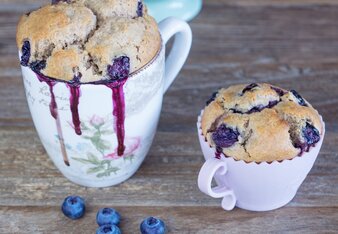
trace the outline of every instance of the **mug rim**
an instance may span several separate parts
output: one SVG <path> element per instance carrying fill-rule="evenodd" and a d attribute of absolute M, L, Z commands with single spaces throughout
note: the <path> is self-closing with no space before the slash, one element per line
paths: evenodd
<path fill-rule="evenodd" d="M 224 156 L 224 159 L 222 158 L 218 160 L 227 160 L 231 160 L 236 163 L 241 163 L 245 165 L 252 165 L 261 166 L 268 165 L 268 166 L 276 164 L 281 164 L 289 162 L 289 163 L 293 161 L 301 159 L 308 154 L 314 153 L 310 151 L 312 151 L 318 147 L 321 148 L 324 139 L 325 133 L 325 123 L 323 120 L 322 116 L 320 115 L 321 122 L 323 126 L 323 132 L 322 132 L 320 141 L 313 147 L 307 152 L 305 152 L 301 155 L 297 155 L 292 158 L 288 159 L 278 160 L 274 160 L 269 162 L 267 161 L 258 162 L 254 161 L 249 162 L 242 159 L 236 159 L 230 156 L 226 156 L 223 152 L 220 154 Z M 202 132 L 201 121 L 201 120 L 204 110 L 201 110 L 200 114 L 198 116 L 197 126 L 198 134 L 198 138 L 203 137 L 205 145 L 206 145 L 216 153 L 216 149 L 207 142 Z"/>
<path fill-rule="evenodd" d="M 159 49 L 151 60 L 147 63 L 137 70 L 129 74 L 128 79 L 134 78 L 136 76 L 140 73 L 144 71 L 152 65 L 153 65 L 155 61 L 159 58 L 161 53 L 164 48 L 162 36 L 161 37 L 161 45 Z M 39 74 L 37 75 L 42 75 L 48 79 L 49 80 L 59 83 L 72 84 L 72 82 L 71 81 L 63 80 L 61 79 L 48 76 L 45 75 L 39 72 L 40 73 L 35 72 L 29 67 L 27 66 L 28 69 L 34 73 Z M 80 82 L 79 84 L 80 86 L 85 85 L 105 85 L 113 82 L 115 81 L 109 80 L 97 80 L 99 81 L 83 82 L 84 83 Z M 21 56 L 21 51 L 19 51 L 19 56 Z M 21 67 L 23 67 L 22 64 Z"/>

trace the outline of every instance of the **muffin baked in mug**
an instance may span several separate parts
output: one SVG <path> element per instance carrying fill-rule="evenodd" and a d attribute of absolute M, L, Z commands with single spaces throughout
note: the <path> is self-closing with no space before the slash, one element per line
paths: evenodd
<path fill-rule="evenodd" d="M 129 58 L 130 74 L 143 67 L 153 59 L 161 48 L 161 38 L 156 21 L 148 14 L 146 6 L 141 1 L 133 0 L 69 0 L 65 1 L 53 0 L 52 3 L 32 12 L 22 16 L 18 25 L 16 40 L 22 54 L 21 65 L 28 66 L 34 71 L 50 77 L 71 82 L 76 77 L 80 77 L 80 83 L 91 82 L 110 79 L 108 66 L 117 58 L 124 56 Z"/>
<path fill-rule="evenodd" d="M 247 162 L 265 162 L 280 161 L 293 158 L 309 151 L 319 141 L 323 131 L 323 127 L 320 115 L 303 97 L 294 90 L 288 91 L 272 85 L 263 83 L 254 83 L 250 84 L 237 85 L 221 89 L 214 93 L 208 102 L 204 110 L 201 121 L 202 134 L 210 145 L 215 148 L 219 154 L 223 153 L 225 156 L 232 157 L 237 160 L 243 160 Z"/>

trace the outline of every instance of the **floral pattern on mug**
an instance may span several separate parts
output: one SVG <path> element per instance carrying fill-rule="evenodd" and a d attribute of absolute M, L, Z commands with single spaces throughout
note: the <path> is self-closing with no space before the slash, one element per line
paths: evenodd
<path fill-rule="evenodd" d="M 94 114 L 89 120 L 81 122 L 81 127 L 82 133 L 81 137 L 84 141 L 78 143 L 73 151 L 80 155 L 86 154 L 86 157 L 72 157 L 72 159 L 82 164 L 86 165 L 86 174 L 95 174 L 97 178 L 108 177 L 113 174 L 117 174 L 120 169 L 119 167 L 114 165 L 116 160 L 122 160 L 132 163 L 136 151 L 140 146 L 140 137 L 125 137 L 125 143 L 126 149 L 123 156 L 117 156 L 117 146 L 113 144 L 109 139 L 113 139 L 116 135 L 112 127 L 113 125 L 113 120 L 108 117 L 104 118 Z M 97 152 L 92 152 L 88 150 L 95 148 Z M 69 126 L 73 128 L 73 126 L 69 121 Z"/>

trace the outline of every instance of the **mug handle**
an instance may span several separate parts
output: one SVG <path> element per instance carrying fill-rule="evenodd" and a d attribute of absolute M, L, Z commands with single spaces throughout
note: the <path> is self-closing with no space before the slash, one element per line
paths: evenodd
<path fill-rule="evenodd" d="M 225 210 L 231 210 L 235 207 L 236 201 L 236 197 L 233 190 L 229 189 L 223 185 L 219 185 L 215 187 L 211 187 L 213 177 L 217 174 L 218 175 L 225 175 L 227 172 L 227 166 L 226 162 L 215 158 L 209 158 L 204 164 L 201 169 L 198 176 L 198 186 L 201 191 L 206 194 L 214 198 L 219 198 L 223 197 L 222 204 L 222 208 Z"/>
<path fill-rule="evenodd" d="M 184 21 L 174 17 L 170 17 L 163 20 L 159 23 L 159 28 L 162 38 L 164 47 L 171 37 L 175 35 L 175 39 L 171 50 L 167 58 L 165 65 L 165 74 L 164 93 L 166 92 L 176 77 L 183 66 L 188 56 L 191 47 L 192 41 L 192 34 L 190 26 Z"/>

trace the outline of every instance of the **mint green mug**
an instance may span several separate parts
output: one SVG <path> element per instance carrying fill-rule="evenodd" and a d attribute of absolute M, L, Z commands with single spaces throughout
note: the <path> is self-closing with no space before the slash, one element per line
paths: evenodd
<path fill-rule="evenodd" d="M 202 7 L 202 0 L 145 0 L 146 3 L 148 7 L 150 15 L 151 15 L 155 18 L 157 22 L 159 22 L 168 17 L 173 16 L 181 19 L 187 21 L 189 21 L 195 17 L 200 11 Z"/>

